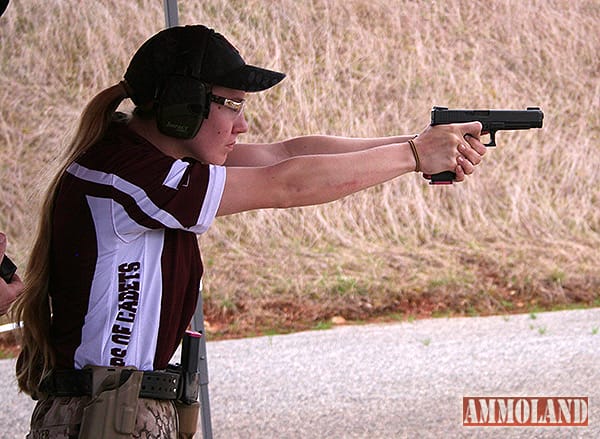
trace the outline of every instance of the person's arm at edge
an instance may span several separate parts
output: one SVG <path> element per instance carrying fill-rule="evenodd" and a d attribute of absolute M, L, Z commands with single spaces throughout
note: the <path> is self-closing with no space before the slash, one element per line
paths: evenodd
<path fill-rule="evenodd" d="M 6 313 L 14 301 L 22 292 L 24 287 L 22 282 L 18 275 L 15 273 L 10 284 L 8 284 L 0 277 L 0 316 Z M 6 248 L 6 236 L 2 233 L 0 233 L 0 261 L 3 259 Z"/>

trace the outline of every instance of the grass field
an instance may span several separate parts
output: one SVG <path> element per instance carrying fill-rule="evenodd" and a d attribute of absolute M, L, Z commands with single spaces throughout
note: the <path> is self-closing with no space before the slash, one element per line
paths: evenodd
<path fill-rule="evenodd" d="M 498 148 L 489 151 L 475 175 L 459 186 L 432 188 L 415 173 L 328 205 L 287 210 L 263 210 L 220 219 L 199 240 L 206 267 L 205 284 L 205 312 L 215 334 L 225 336 L 326 326 L 334 315 L 350 320 L 522 312 L 578 306 L 600 306 L 600 56 L 600 3 L 596 0 L 471 0 L 419 1 L 359 0 L 203 1 L 179 0 L 180 23 L 204 23 L 227 35 L 248 61 L 286 72 L 287 80 L 270 91 L 250 96 L 246 112 L 251 130 L 240 141 L 269 141 L 303 134 L 324 133 L 351 136 L 378 136 L 419 132 L 427 125 L 432 105 L 466 108 L 509 108 L 542 107 L 545 117 L 543 130 L 498 133 Z M 83 106 L 96 93 L 120 80 L 132 53 L 148 37 L 165 26 L 161 1 L 24 0 L 11 3 L 0 23 L 0 229 L 9 235 L 9 254 L 24 267 L 37 219 L 40 196 Z"/>

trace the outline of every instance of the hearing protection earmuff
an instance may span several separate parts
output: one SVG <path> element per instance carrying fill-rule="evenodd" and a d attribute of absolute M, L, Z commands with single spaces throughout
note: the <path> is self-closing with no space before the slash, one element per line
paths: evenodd
<path fill-rule="evenodd" d="M 189 139 L 195 137 L 203 122 L 208 117 L 210 106 L 210 86 L 200 80 L 204 58 L 210 35 L 210 30 L 206 29 L 200 52 L 192 49 L 198 44 L 197 41 L 184 41 L 180 43 L 185 49 L 178 54 L 177 65 L 173 73 L 166 78 L 163 88 L 159 92 L 156 110 L 157 126 L 160 132 L 168 136 L 183 139 Z"/>

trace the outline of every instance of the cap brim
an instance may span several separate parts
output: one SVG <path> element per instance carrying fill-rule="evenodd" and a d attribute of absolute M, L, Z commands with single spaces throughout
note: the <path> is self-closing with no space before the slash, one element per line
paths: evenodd
<path fill-rule="evenodd" d="M 246 64 L 212 81 L 213 84 L 239 90 L 243 90 L 247 92 L 256 92 L 265 90 L 274 86 L 284 79 L 286 75 L 280 72 L 273 71 L 258 67 Z"/>

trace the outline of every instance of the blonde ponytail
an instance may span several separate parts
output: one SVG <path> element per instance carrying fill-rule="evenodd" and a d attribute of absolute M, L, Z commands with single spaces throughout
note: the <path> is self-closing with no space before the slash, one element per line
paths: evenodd
<path fill-rule="evenodd" d="M 67 150 L 64 163 L 50 184 L 43 204 L 35 242 L 28 261 L 24 282 L 25 288 L 23 293 L 14 305 L 11 312 L 14 321 L 23 323 L 21 330 L 22 338 L 21 343 L 22 349 L 17 362 L 16 373 L 19 386 L 22 391 L 33 396 L 37 395 L 40 383 L 54 367 L 54 355 L 49 338 L 52 312 L 48 289 L 50 276 L 50 258 L 52 231 L 52 215 L 59 182 L 65 170 L 69 165 L 103 137 L 119 104 L 128 96 L 125 87 L 121 82 L 102 91 L 91 100 L 82 113 L 77 130 Z"/>

